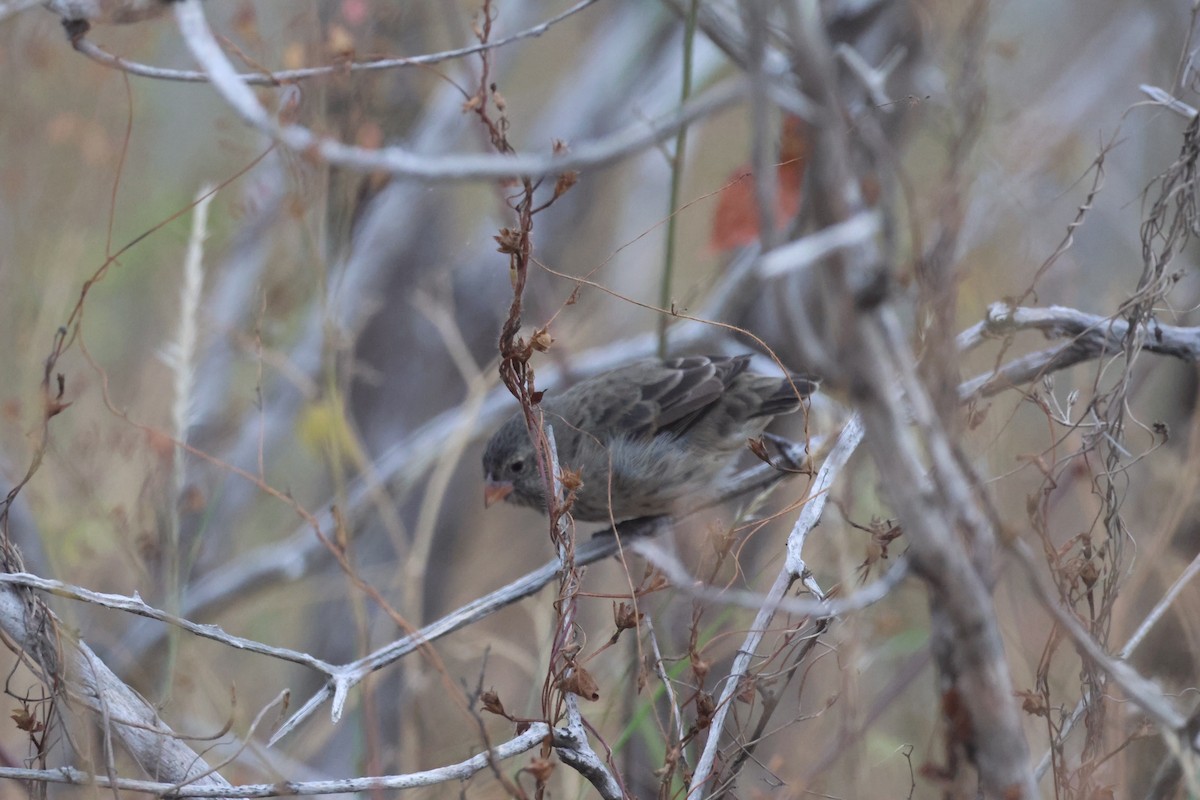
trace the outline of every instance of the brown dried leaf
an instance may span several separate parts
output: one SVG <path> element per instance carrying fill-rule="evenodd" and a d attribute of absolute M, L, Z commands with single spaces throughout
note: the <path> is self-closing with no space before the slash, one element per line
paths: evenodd
<path fill-rule="evenodd" d="M 579 172 L 571 170 L 560 174 L 557 179 L 554 191 L 554 198 L 556 199 L 564 194 L 568 191 L 577 183 L 579 176 Z"/>
<path fill-rule="evenodd" d="M 716 704 L 712 695 L 707 692 L 700 692 L 696 699 L 696 708 L 697 712 L 696 727 L 702 730 L 708 728 L 711 723 L 716 708 Z"/>
<path fill-rule="evenodd" d="M 760 437 L 748 440 L 748 446 L 753 455 L 765 463 L 769 465 L 773 463 L 770 456 L 764 438 Z"/>
<path fill-rule="evenodd" d="M 622 602 L 618 605 L 614 603 L 614 621 L 618 631 L 637 628 L 639 623 L 643 619 L 644 614 L 636 611 L 635 607 L 630 603 Z"/>
<path fill-rule="evenodd" d="M 520 251 L 521 234 L 519 230 L 504 227 L 500 229 L 499 234 L 493 237 L 498 244 L 498 252 L 504 253 L 510 255 L 517 255 Z"/>
<path fill-rule="evenodd" d="M 484 710 L 496 715 L 506 717 L 508 716 L 497 694 L 494 689 L 490 689 L 482 693 L 480 697 Z"/>
<path fill-rule="evenodd" d="M 1093 561 L 1087 560 L 1079 567 L 1079 576 L 1084 585 L 1089 589 L 1093 587 L 1097 581 L 1100 573 Z"/>
<path fill-rule="evenodd" d="M 593 701 L 599 700 L 600 696 L 597 683 L 587 670 L 577 664 L 566 677 L 560 683 L 560 688 L 565 692 L 575 694 L 582 698 Z"/>
<path fill-rule="evenodd" d="M 37 720 L 35 715 L 26 708 L 17 708 L 12 711 L 10 715 L 19 730 L 34 733 L 41 731 L 43 727 L 41 723 Z"/>
<path fill-rule="evenodd" d="M 1045 717 L 1048 712 L 1048 708 L 1042 695 L 1030 690 L 1021 690 L 1014 693 L 1015 696 L 1022 699 L 1022 710 L 1029 715 L 1040 717 Z"/>

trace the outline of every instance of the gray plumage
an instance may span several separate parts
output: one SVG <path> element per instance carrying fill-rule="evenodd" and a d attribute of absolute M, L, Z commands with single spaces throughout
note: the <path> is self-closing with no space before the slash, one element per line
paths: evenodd
<path fill-rule="evenodd" d="M 731 357 L 696 356 L 667 360 L 647 359 L 589 378 L 558 394 L 547 392 L 540 405 L 547 424 L 553 426 L 560 465 L 579 472 L 583 482 L 570 513 L 580 521 L 618 520 L 666 514 L 692 506 L 719 487 L 720 482 L 747 441 L 760 435 L 775 416 L 796 411 L 815 385 L 806 379 L 762 376 L 748 371 L 750 355 Z M 544 510 L 544 485 L 523 417 L 519 411 L 496 431 L 485 448 L 483 463 L 487 486 L 484 496 Z"/>

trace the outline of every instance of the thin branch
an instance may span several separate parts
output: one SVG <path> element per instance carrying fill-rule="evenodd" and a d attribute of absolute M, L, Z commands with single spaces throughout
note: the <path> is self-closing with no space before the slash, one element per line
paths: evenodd
<path fill-rule="evenodd" d="M 842 222 L 826 227 L 781 246 L 762 256 L 758 262 L 758 272 L 764 278 L 773 278 L 804 270 L 841 250 L 859 246 L 878 235 L 882 229 L 882 218 L 878 211 L 863 211 Z"/>
<path fill-rule="evenodd" d="M 539 568 L 423 627 L 413 634 L 397 640 L 360 659 L 335 669 L 334 684 L 322 687 L 275 733 L 270 742 L 274 744 L 293 730 L 326 701 L 333 697 L 332 719 L 335 723 L 340 717 L 347 692 L 371 672 L 388 666 L 423 644 L 429 643 L 486 617 L 498 610 L 535 593 L 554 580 L 562 568 L 561 561 L 557 557 Z M 672 522 L 669 517 L 654 517 L 618 522 L 615 536 L 608 530 L 599 531 L 589 539 L 576 545 L 573 561 L 577 567 L 583 567 L 614 555 L 620 551 L 621 542 L 655 535 Z M 771 465 L 760 464 L 734 476 L 722 494 L 705 503 L 705 508 L 722 503 L 785 477 Z"/>
<path fill-rule="evenodd" d="M 855 48 L 843 42 L 838 44 L 835 49 L 840 60 L 860 82 L 867 91 L 871 101 L 877 108 L 888 108 L 894 103 L 887 91 L 887 82 L 894 71 L 903 61 L 907 53 L 904 47 L 896 47 L 878 68 L 872 67 Z"/>
<path fill-rule="evenodd" d="M 1012 308 L 1002 302 L 989 307 L 987 318 L 958 335 L 959 350 L 970 350 L 990 337 L 1005 336 L 1020 330 L 1038 330 L 1051 337 L 1070 338 L 1069 342 L 1016 358 L 996 370 L 973 378 L 959 385 L 959 398 L 964 401 L 976 396 L 991 396 L 1007 389 L 1027 383 L 1082 362 L 1125 351 L 1130 330 L 1129 322 L 1123 318 L 1095 315 L 1060 306 L 1044 308 Z M 1200 328 L 1164 325 L 1152 320 L 1136 326 L 1134 333 L 1141 350 L 1193 362 L 1200 360 Z"/>
<path fill-rule="evenodd" d="M 1158 87 L 1142 83 L 1138 88 L 1156 103 L 1163 106 L 1189 120 L 1194 119 L 1199 112 L 1192 106 L 1174 97 L 1168 92 Z"/>
<path fill-rule="evenodd" d="M 1004 303 L 993 303 L 988 309 L 985 319 L 959 334 L 958 346 L 961 351 L 971 350 L 989 338 L 1001 338 L 1022 330 L 1036 330 L 1051 338 L 1071 338 L 1092 357 L 1123 349 L 1130 332 L 1129 321 L 1117 316 L 1105 316 L 1083 312 L 1069 307 L 1053 306 L 1042 308 L 1012 307 Z M 1167 325 L 1152 320 L 1138 325 L 1135 329 L 1136 339 L 1144 350 L 1189 361 L 1200 360 L 1200 327 L 1187 327 Z"/>
<path fill-rule="evenodd" d="M 676 133 L 674 149 L 670 159 L 671 175 L 669 193 L 667 226 L 664 239 L 664 257 L 659 289 L 659 306 L 665 308 L 672 306 L 671 291 L 676 264 L 676 252 L 679 218 L 677 211 L 686 159 L 687 128 L 683 127 Z M 699 0 L 691 0 L 691 10 L 685 22 L 683 41 L 681 89 L 680 94 L 680 105 L 685 104 L 691 96 L 693 85 L 693 58 L 695 46 L 695 22 Z M 667 331 L 670 318 L 666 315 L 659 315 L 657 322 L 657 355 L 663 359 L 667 353 Z"/>
<path fill-rule="evenodd" d="M 1173 604 L 1187 584 L 1191 582 L 1200 572 L 1200 553 L 1189 564 L 1145 618 L 1134 633 L 1116 654 L 1117 659 L 1124 662 L 1129 660 L 1153 627 Z M 1081 698 L 1070 716 L 1061 726 L 1058 733 L 1059 742 L 1065 739 L 1083 717 L 1087 706 Z M 1035 770 L 1035 776 L 1040 780 L 1049 767 L 1052 759 L 1052 751 L 1048 750 L 1039 762 Z"/>
<path fill-rule="evenodd" d="M 264 784 L 249 784 L 234 786 L 181 786 L 171 783 L 125 779 L 115 780 L 69 767 L 47 770 L 0 768 L 0 778 L 62 784 L 122 789 L 169 797 L 255 798 L 357 793 L 370 791 L 410 789 L 464 780 L 488 768 L 492 760 L 504 760 L 525 752 L 539 745 L 551 731 L 544 723 L 533 723 L 526 731 L 487 752 L 480 753 L 456 764 L 408 774 L 333 780 L 307 781 L 282 781 Z"/>
<path fill-rule="evenodd" d="M 745 93 L 744 81 L 734 80 L 714 88 L 656 122 L 638 124 L 609 136 L 576 144 L 569 153 L 557 155 L 501 155 L 461 154 L 441 157 L 411 151 L 395 146 L 377 149 L 354 147 L 316 134 L 300 125 L 280 125 L 266 112 L 249 86 L 241 79 L 214 37 L 198 0 L 182 0 L 174 5 L 177 22 L 188 48 L 210 78 L 213 86 L 243 122 L 305 157 L 359 172 L 383 171 L 395 176 L 446 181 L 469 181 L 540 177 L 607 164 L 655 145 L 687 125 L 740 101 Z"/>
<path fill-rule="evenodd" d="M 14 643 L 47 685 L 60 686 L 74 699 L 108 721 L 103 730 L 120 742 L 146 772 L 167 779 L 169 788 L 195 783 L 193 788 L 208 791 L 212 797 L 226 797 L 229 785 L 220 775 L 209 774 L 210 766 L 165 725 L 151 706 L 118 678 L 85 643 L 59 635 L 56 641 L 47 641 L 62 629 L 47 610 L 41 622 L 14 588 L 0 591 L 0 627 L 7 642 Z"/>
<path fill-rule="evenodd" d="M 565 727 L 555 728 L 552 734 L 552 743 L 559 758 L 566 764 L 576 770 L 594 786 L 604 800 L 623 800 L 626 796 L 617 780 L 591 748 L 578 706 L 578 698 L 575 694 L 567 692 L 565 698 L 568 723 Z"/>
<path fill-rule="evenodd" d="M 877 581 L 845 597 L 825 599 L 818 593 L 816 599 L 796 598 L 773 598 L 758 592 L 709 586 L 688 572 L 682 563 L 664 546 L 653 540 L 638 540 L 631 548 L 664 574 L 673 586 L 689 596 L 719 605 L 733 606 L 756 610 L 772 603 L 777 612 L 825 618 L 839 616 L 858 611 L 875 604 L 887 597 L 910 573 L 909 562 L 902 558 Z M 802 575 L 812 578 L 806 568 Z"/>
<path fill-rule="evenodd" d="M 740 0 L 739 9 L 745 35 L 746 51 L 749 61 L 745 71 L 750 80 L 749 96 L 751 133 L 751 161 L 753 173 L 753 196 L 758 219 L 758 233 L 763 252 L 768 254 L 780 240 L 776 210 L 778 175 L 774 163 L 773 139 L 769 90 L 770 83 L 768 61 L 768 21 L 769 3 L 764 0 Z"/>
<path fill-rule="evenodd" d="M 1134 703 L 1166 730 L 1175 733 L 1183 732 L 1187 720 L 1167 700 L 1160 688 L 1142 676 L 1126 663 L 1109 655 L 1063 606 L 1038 577 L 1036 561 L 1028 545 L 1024 541 L 1014 540 L 1009 547 L 1017 556 L 1039 600 L 1063 630 L 1084 654 L 1110 677 Z"/>
<path fill-rule="evenodd" d="M 58 596 L 88 603 L 105 608 L 123 611 L 169 624 L 196 635 L 241 650 L 271 657 L 305 666 L 331 677 L 337 672 L 337 668 L 322 660 L 303 652 L 272 646 L 227 633 L 215 625 L 197 623 L 146 604 L 137 594 L 131 597 L 121 595 L 97 592 L 80 587 L 26 573 L 0 573 L 0 584 L 33 588 Z"/>
<path fill-rule="evenodd" d="M 653 657 L 653 667 L 656 675 L 663 685 L 670 709 L 671 719 L 674 725 L 675 744 L 680 744 L 684 739 L 685 731 L 678 701 L 670 678 L 664 666 L 663 658 L 653 626 L 651 618 L 647 614 L 642 623 L 645 627 L 647 637 Z M 686 764 L 686 756 L 681 746 L 679 757 Z"/>
<path fill-rule="evenodd" d="M 711 779 L 716 753 L 726 717 L 733 704 L 732 699 L 738 690 L 741 678 L 747 673 L 751 661 L 786 593 L 797 579 L 811 578 L 798 555 L 809 532 L 818 523 L 828 495 L 828 489 L 851 455 L 862 441 L 863 427 L 855 416 L 846 425 L 818 474 L 813 487 L 812 498 L 805 506 L 788 539 L 788 560 L 769 590 L 734 661 L 709 727 L 709 734 L 691 779 L 688 797 L 699 796 L 699 792 L 707 791 L 706 783 Z M 817 597 L 823 600 L 824 596 L 818 588 Z"/>
<path fill-rule="evenodd" d="M 316 77 L 339 75 L 347 73 L 385 70 L 438 63 L 500 48 L 521 40 L 540 37 L 556 24 L 595 4 L 599 0 L 581 0 L 573 6 L 539 24 L 505 38 L 440 52 L 408 57 L 375 59 L 370 61 L 339 63 L 327 66 L 265 72 L 239 73 L 238 78 L 247 84 L 274 86 Z M 167 69 L 139 63 L 109 53 L 84 37 L 72 42 L 76 50 L 100 64 L 142 77 L 181 82 L 206 83 L 211 81 L 208 73 L 201 71 Z M 26 0 L 30 6 L 41 0 Z M 0 21 L 4 16 L 4 9 L 0 6 Z"/>

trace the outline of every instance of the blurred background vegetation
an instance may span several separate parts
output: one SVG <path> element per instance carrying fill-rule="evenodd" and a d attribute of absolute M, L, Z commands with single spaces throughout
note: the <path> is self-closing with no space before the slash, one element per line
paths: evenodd
<path fill-rule="evenodd" d="M 73 52 L 55 16 L 35 8 L 0 24 L 0 335 L 0 481 L 11 487 L 33 463 L 40 442 L 44 362 L 92 278 L 69 347 L 56 364 L 70 406 L 50 422 L 45 458 L 23 492 L 12 526 L 33 571 L 101 591 L 132 594 L 255 639 L 346 662 L 403 634 L 345 575 L 290 504 L 229 469 L 245 470 L 312 512 L 350 507 L 339 535 L 354 569 L 415 627 L 515 578 L 553 556 L 544 519 L 518 508 L 481 509 L 480 437 L 516 404 L 495 394 L 496 337 L 512 293 L 506 263 L 491 236 L 513 222 L 503 185 L 398 181 L 344 172 L 278 149 L 241 124 L 207 85 L 132 77 Z M 1189 3 L 1091 0 L 965 4 L 919 0 L 893 3 L 846 36 L 875 58 L 903 54 L 882 119 L 904 177 L 881 188 L 903 212 L 894 267 L 898 292 L 912 289 L 917 239 L 948 223 L 961 226 L 954 313 L 961 329 L 981 319 L 988 304 L 1037 290 L 1022 302 L 1114 314 L 1141 275 L 1144 190 L 1179 156 L 1185 120 L 1144 100 L 1139 83 L 1174 88 L 1194 24 Z M 928 768 L 944 759 L 923 589 L 910 581 L 881 604 L 836 622 L 778 691 L 783 698 L 737 788 L 739 796 L 930 797 L 940 791 Z M 407 772 L 460 760 L 482 748 L 478 725 L 457 696 L 493 686 L 512 714 L 537 715 L 554 617 L 551 589 L 436 643 L 443 667 L 416 653 L 353 693 L 347 715 L 335 726 L 323 710 L 275 748 L 243 751 L 225 777 L 251 782 Z M 532 270 L 525 311 L 529 327 L 553 320 L 554 348 L 533 363 L 571 370 L 578 354 L 656 330 L 658 300 L 672 169 L 657 148 L 591 171 L 534 223 L 538 262 L 613 290 L 582 289 L 545 271 Z M 684 22 L 660 3 L 604 0 L 533 37 L 492 51 L 489 65 L 518 151 L 596 137 L 667 113 L 679 102 Z M 1145 355 L 1134 367 L 1121 512 L 1130 537 L 1107 645 L 1115 651 L 1196 553 L 1195 366 Z M 320 685 L 313 674 L 111 612 L 59 601 L 54 607 L 181 731 L 243 735 L 259 710 L 287 686 L 296 705 Z M 477 2 L 223 0 L 205 5 L 213 24 L 248 68 L 287 68 L 438 51 L 472 44 Z M 422 66 L 324 77 L 257 93 L 316 131 L 369 147 L 397 143 L 426 154 L 488 151 L 484 129 L 462 106 L 479 84 L 479 56 Z M 1044 476 L 1086 432 L 1060 433 L 1016 390 L 982 403 L 962 439 L 1014 535 L 1031 537 L 1028 498 L 1051 498 L 1050 540 L 1070 555 L 1104 510 L 1086 463 L 1051 487 Z M 735 254 L 712 240 L 722 194 L 750 160 L 749 109 L 736 104 L 690 129 L 680 193 L 672 303 L 698 311 Z M 638 691 L 645 646 L 629 633 L 589 664 L 602 698 L 584 707 L 638 797 L 654 796 L 666 751 L 666 710 L 654 676 Z M 642 598 L 682 700 L 695 699 L 697 661 L 709 663 L 711 693 L 753 615 L 667 590 Z M 1000 574 L 996 593 L 1016 691 L 1033 689 L 1043 662 L 1053 707 L 1072 710 L 1080 694 L 1080 663 L 1020 581 Z M 865 457 L 841 478 L 805 558 L 823 586 L 855 587 L 873 544 L 863 528 L 891 516 Z M 176 484 L 171 353 L 180 322 L 183 263 L 195 193 L 205 184 L 221 185 L 211 206 L 187 443 L 213 458 L 188 455 L 182 493 Z M 1157 737 L 1139 735 L 1137 712 L 1115 703 L 1101 723 L 1110 757 L 1080 777 L 1078 759 L 1058 769 L 1061 796 L 1120 796 L 1143 784 L 1162 753 Z M 1192 707 L 1199 647 L 1200 589 L 1188 588 L 1133 661 Z M 762 590 L 779 569 L 792 513 L 740 533 L 712 583 Z M 169 15 L 129 26 L 97 26 L 88 39 L 131 61 L 190 70 L 193 65 Z M 591 652 L 613 634 L 612 603 L 641 580 L 641 564 L 612 562 L 587 571 L 579 623 Z M 764 286 L 729 319 L 766 340 L 793 366 L 781 298 Z M 726 508 L 673 537 L 692 573 L 706 576 L 737 509 Z M 458 421 L 409 473 L 379 464 L 438 414 L 457 407 Z M 570 5 L 514 0 L 494 6 L 494 39 L 524 30 Z M 1166 324 L 1196 324 L 1197 278 L 1189 264 L 1159 315 Z M 1102 373 L 1091 363 L 1054 376 L 1053 396 L 1084 407 Z M 1043 344 L 1031 334 L 964 358 L 964 379 Z M 694 46 L 697 91 L 736 72 L 702 33 Z M 20 729 L 0 726 L 5 761 L 21 764 L 29 745 Z M 182 589 L 174 595 L 167 528 L 179 518 Z M 1029 714 L 1026 727 L 1035 760 L 1047 749 L 1047 720 Z M 556 797 L 590 792 L 575 772 L 557 769 Z M 486 773 L 465 786 L 467 797 L 501 796 L 504 790 Z M 803 478 L 768 499 L 769 512 L 804 498 Z M 278 567 L 223 595 L 219 585 L 265 563 Z M 749 730 L 762 698 L 738 705 L 730 726 Z M 484 715 L 492 741 L 507 739 L 512 725 Z M 955 191 L 962 219 L 938 217 Z M 1159 420 L 1173 433 L 1165 447 L 1148 426 Z M 34 681 L 18 670 L 9 691 L 26 692 Z M 911 319 L 918 350 L 924 318 Z"/>

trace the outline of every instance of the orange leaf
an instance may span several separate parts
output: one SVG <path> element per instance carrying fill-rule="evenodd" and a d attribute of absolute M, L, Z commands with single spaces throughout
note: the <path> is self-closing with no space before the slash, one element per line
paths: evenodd
<path fill-rule="evenodd" d="M 750 244 L 759 238 L 759 217 L 755 195 L 756 189 L 754 177 L 749 166 L 743 166 L 732 173 L 729 185 L 721 191 L 714 217 L 710 241 L 712 248 L 719 252 Z M 776 167 L 776 194 L 774 211 L 776 230 L 786 227 L 797 214 L 801 206 L 801 190 L 810 150 L 806 125 L 797 117 L 789 116 L 784 119 L 779 148 L 779 162 Z"/>

